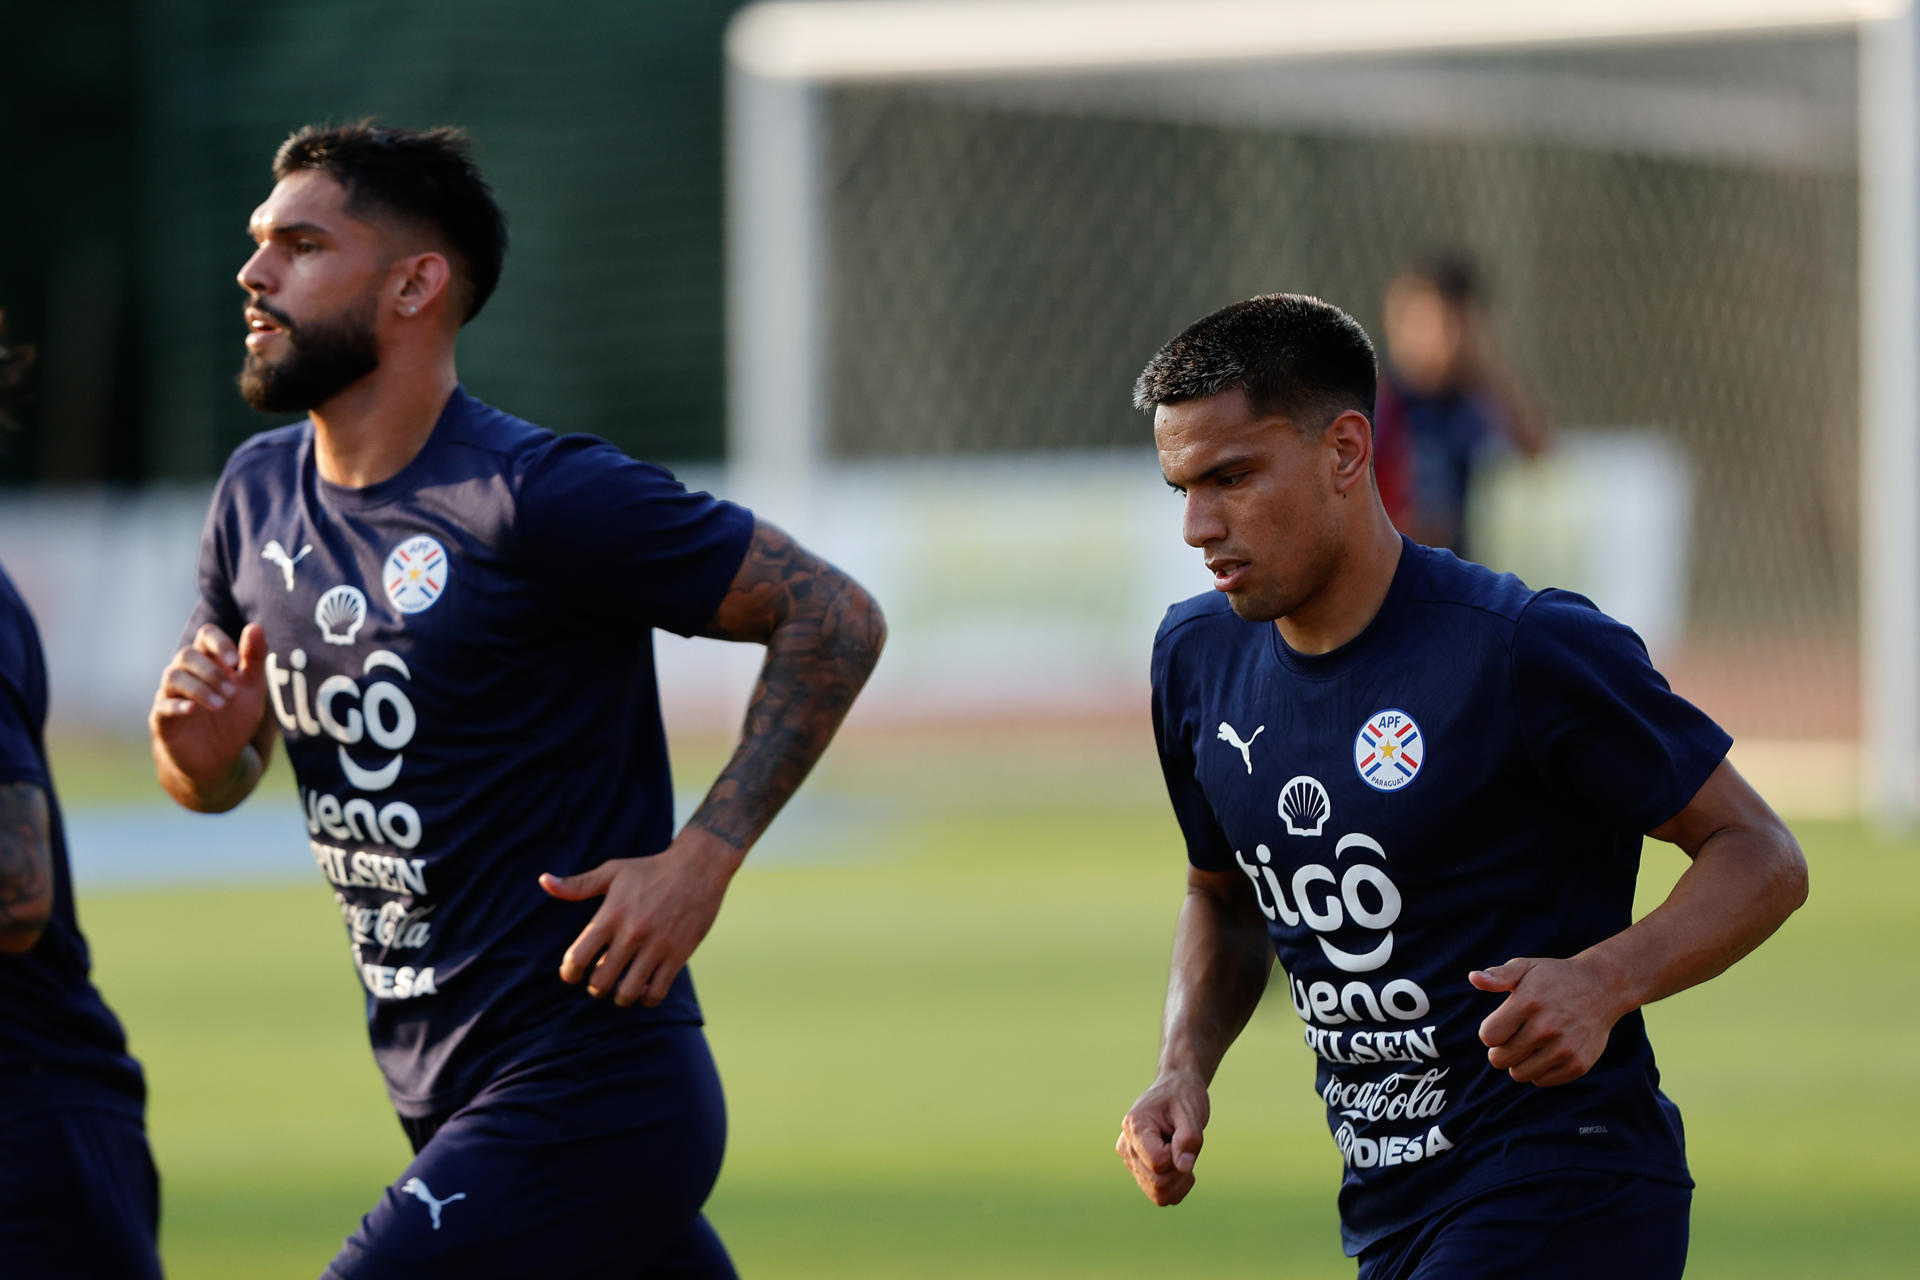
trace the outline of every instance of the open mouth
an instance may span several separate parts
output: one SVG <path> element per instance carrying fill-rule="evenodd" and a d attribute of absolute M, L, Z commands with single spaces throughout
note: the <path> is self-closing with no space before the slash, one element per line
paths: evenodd
<path fill-rule="evenodd" d="M 1208 560 L 1207 567 L 1213 573 L 1215 589 L 1222 592 L 1230 592 L 1242 585 L 1251 567 L 1247 562 L 1229 559 Z"/>
<path fill-rule="evenodd" d="M 272 317 L 263 312 L 249 308 L 244 313 L 249 331 L 245 340 L 249 349 L 255 349 L 267 345 L 277 336 L 285 333 L 285 327 Z"/>

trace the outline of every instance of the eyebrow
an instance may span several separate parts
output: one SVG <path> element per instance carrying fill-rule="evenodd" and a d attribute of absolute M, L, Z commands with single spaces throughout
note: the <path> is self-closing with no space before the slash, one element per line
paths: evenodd
<path fill-rule="evenodd" d="M 315 234 L 331 237 L 332 232 L 321 225 L 309 222 L 293 222 L 295 223 L 276 224 L 265 233 L 267 238 L 284 238 L 289 236 Z M 263 237 L 250 225 L 248 234 L 257 242 Z"/>
<path fill-rule="evenodd" d="M 1169 487 L 1177 491 L 1205 482 L 1224 472 L 1246 465 L 1256 460 L 1254 455 L 1235 455 L 1219 462 L 1191 480 L 1188 485 L 1177 484 L 1163 474 L 1163 478 Z"/>

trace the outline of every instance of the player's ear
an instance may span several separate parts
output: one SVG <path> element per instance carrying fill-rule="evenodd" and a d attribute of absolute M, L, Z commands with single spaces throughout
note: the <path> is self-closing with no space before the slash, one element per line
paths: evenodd
<path fill-rule="evenodd" d="M 389 292 L 393 307 L 403 316 L 414 316 L 425 312 L 448 293 L 453 283 L 451 266 L 445 254 L 437 251 L 425 251 L 401 258 L 395 262 L 389 284 Z"/>
<path fill-rule="evenodd" d="M 1370 473 L 1372 446 L 1372 426 L 1367 417 L 1356 410 L 1347 410 L 1335 417 L 1325 430 L 1323 441 L 1332 452 L 1333 464 L 1332 480 L 1335 491 L 1343 494 L 1366 481 Z"/>

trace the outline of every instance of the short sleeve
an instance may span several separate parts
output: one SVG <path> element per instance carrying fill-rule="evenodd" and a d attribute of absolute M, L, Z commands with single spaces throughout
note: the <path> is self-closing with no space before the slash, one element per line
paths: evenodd
<path fill-rule="evenodd" d="M 520 489 L 516 519 L 519 545 L 531 573 L 563 612 L 627 626 L 658 628 L 693 636 L 707 626 L 745 557 L 755 521 L 747 509 L 683 487 L 666 469 L 630 458 L 607 442 L 586 435 L 556 437 L 531 460 Z"/>
<path fill-rule="evenodd" d="M 0 782 L 30 782 L 45 788 L 50 786 L 39 745 L 40 731 L 36 707 L 44 707 L 45 675 L 40 645 L 30 615 L 10 597 L 0 595 Z"/>
<path fill-rule="evenodd" d="M 201 535 L 196 573 L 197 599 L 182 632 L 177 648 L 188 647 L 201 626 L 211 623 L 236 640 L 245 623 L 232 594 L 232 569 L 230 553 L 235 515 L 227 476 L 223 474 L 215 489 Z"/>
<path fill-rule="evenodd" d="M 1228 843 L 1198 780 L 1194 727 L 1199 710 L 1188 696 L 1173 656 L 1172 632 L 1174 625 L 1169 618 L 1156 635 L 1151 662 L 1152 720 L 1157 751 L 1172 807 L 1186 843 L 1189 864 L 1203 871 L 1231 870 L 1234 865 Z"/>
<path fill-rule="evenodd" d="M 1513 680 L 1522 744 L 1546 779 L 1598 817 L 1638 833 L 1650 831 L 1683 810 L 1728 752 L 1732 739 L 1712 719 L 1674 692 L 1652 664 L 1640 637 L 1577 594 L 1548 590 L 1534 597 L 1517 621 L 1513 641 Z"/>

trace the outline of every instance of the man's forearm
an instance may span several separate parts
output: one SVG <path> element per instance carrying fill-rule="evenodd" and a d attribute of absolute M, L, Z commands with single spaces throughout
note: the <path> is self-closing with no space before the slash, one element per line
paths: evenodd
<path fill-rule="evenodd" d="M 1177 924 L 1164 1017 L 1159 1073 L 1191 1072 L 1209 1085 L 1228 1048 L 1248 1023 L 1264 992 L 1275 956 L 1265 930 L 1217 893 L 1190 886 Z"/>
<path fill-rule="evenodd" d="M 688 824 L 743 852 L 761 835 L 819 759 L 878 660 L 887 632 L 879 606 L 863 588 L 838 572 L 819 579 L 767 639 L 767 656 L 748 708 L 740 745 Z"/>
<path fill-rule="evenodd" d="M 45 791 L 31 782 L 0 783 L 0 953 L 21 954 L 31 949 L 40 938 L 51 915 L 54 894 L 51 855 L 50 812 Z"/>
<path fill-rule="evenodd" d="M 1715 977 L 1764 942 L 1807 897 L 1805 858 L 1786 831 L 1737 829 L 1718 832 L 1699 847 L 1692 862 L 1662 905 L 1631 927 L 1573 958 L 1594 965 L 1605 977 L 1622 1014 Z"/>

